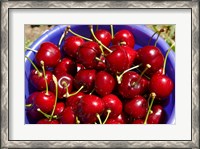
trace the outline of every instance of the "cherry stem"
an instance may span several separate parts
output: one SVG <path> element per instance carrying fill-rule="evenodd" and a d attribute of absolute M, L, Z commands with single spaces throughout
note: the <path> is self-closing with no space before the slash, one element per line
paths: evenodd
<path fill-rule="evenodd" d="M 101 51 L 102 56 L 106 55 L 105 54 L 102 46 L 100 44 L 99 47 Z"/>
<path fill-rule="evenodd" d="M 120 45 L 126 45 L 126 43 L 127 42 L 124 41 L 120 42 Z"/>
<path fill-rule="evenodd" d="M 39 51 L 32 49 L 28 47 L 25 47 L 25 52 L 27 50 L 32 51 L 36 53 Z"/>
<path fill-rule="evenodd" d="M 47 114 L 44 112 L 39 108 L 36 110 L 45 116 L 45 117 L 49 119 L 51 116 L 48 114 Z M 51 117 L 53 117 L 53 118 L 57 119 L 57 115 L 55 115 Z"/>
<path fill-rule="evenodd" d="M 121 84 L 121 82 L 123 75 L 131 70 L 135 69 L 141 66 L 143 64 L 138 64 L 140 65 L 137 65 L 126 70 L 121 74 L 118 76 L 117 74 L 116 76 L 118 84 Z"/>
<path fill-rule="evenodd" d="M 164 32 L 164 29 L 161 29 L 158 34 L 156 41 L 154 45 L 155 47 L 157 45 L 158 39 L 160 36 L 161 32 Z"/>
<path fill-rule="evenodd" d="M 145 76 L 149 81 L 150 79 L 150 77 L 146 76 L 148 75 L 143 74 L 143 76 Z M 141 72 L 141 70 L 137 69 L 137 72 L 138 70 L 140 74 Z"/>
<path fill-rule="evenodd" d="M 59 49 L 60 49 L 61 44 L 66 35 L 67 35 L 68 31 L 68 27 L 66 27 L 65 31 L 63 33 L 60 38 L 58 45 Z"/>
<path fill-rule="evenodd" d="M 151 68 L 151 65 L 150 64 L 146 64 L 146 67 L 145 68 L 140 75 L 140 76 L 136 82 L 133 82 L 131 86 L 133 86 L 139 83 L 139 82 L 146 71 L 150 68 Z"/>
<path fill-rule="evenodd" d="M 45 71 L 44 65 L 44 61 L 40 61 L 42 68 L 44 76 L 46 87 L 46 95 L 48 95 L 48 85 Z"/>
<path fill-rule="evenodd" d="M 25 107 L 32 107 L 32 104 L 26 104 Z"/>
<path fill-rule="evenodd" d="M 25 56 L 25 58 L 27 58 L 32 65 L 38 73 L 38 76 L 41 77 L 42 75 L 42 74 L 33 62 L 29 57 Z"/>
<path fill-rule="evenodd" d="M 80 124 L 80 122 L 77 116 L 76 117 L 76 124 Z"/>
<path fill-rule="evenodd" d="M 114 38 L 114 34 L 113 25 L 110 25 L 111 30 L 111 34 L 112 40 Z"/>
<path fill-rule="evenodd" d="M 96 60 L 100 62 L 104 63 L 100 58 L 96 57 L 95 58 Z"/>
<path fill-rule="evenodd" d="M 74 35 L 79 37 L 88 41 L 93 41 L 93 40 L 80 35 L 74 32 L 70 29 L 70 26 L 68 26 L 67 29 L 70 33 Z"/>
<path fill-rule="evenodd" d="M 81 86 L 76 92 L 70 94 L 68 90 L 68 84 L 65 82 L 61 83 L 66 87 L 66 94 L 65 94 L 62 96 L 67 98 L 75 95 L 79 93 L 84 87 L 85 86 Z"/>
<path fill-rule="evenodd" d="M 166 54 L 165 57 L 163 65 L 163 73 L 162 73 L 164 76 L 165 72 L 166 64 L 167 58 L 169 53 L 173 47 L 174 45 L 175 47 L 175 43 L 173 43 L 169 49 L 168 49 Z"/>
<path fill-rule="evenodd" d="M 100 124 L 102 124 L 102 122 L 99 114 L 97 113 L 96 112 L 96 116 L 99 121 Z"/>
<path fill-rule="evenodd" d="M 53 74 L 53 80 L 55 84 L 55 89 L 56 93 L 55 96 L 55 101 L 53 109 L 49 120 L 51 121 L 54 113 L 55 111 L 56 105 L 57 105 L 58 91 L 58 84 L 57 79 Z"/>
<path fill-rule="evenodd" d="M 92 34 L 92 35 L 98 44 L 102 46 L 104 48 L 110 53 L 112 53 L 112 50 L 111 50 L 103 44 L 102 43 L 101 41 L 97 39 L 95 35 L 93 30 L 93 26 L 91 24 L 90 26 L 90 30 Z"/>
<path fill-rule="evenodd" d="M 148 110 L 147 114 L 145 118 L 144 124 L 146 124 L 150 113 L 151 113 L 151 109 L 155 98 L 156 96 L 156 95 L 153 91 L 150 95 L 151 98 L 152 96 L 152 99 L 149 107 Z"/>
<path fill-rule="evenodd" d="M 106 123 L 108 119 L 111 112 L 111 110 L 109 108 L 107 111 L 107 115 L 103 123 L 104 125 Z"/>
<path fill-rule="evenodd" d="M 91 95 L 92 95 L 92 94 L 95 90 L 95 88 L 88 94 Z"/>

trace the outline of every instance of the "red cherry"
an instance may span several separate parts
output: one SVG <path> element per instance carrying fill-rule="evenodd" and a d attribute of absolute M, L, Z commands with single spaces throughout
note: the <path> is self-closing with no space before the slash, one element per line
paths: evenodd
<path fill-rule="evenodd" d="M 142 119 L 137 119 L 133 121 L 132 124 L 144 124 L 144 120 Z"/>
<path fill-rule="evenodd" d="M 57 102 L 56 105 L 54 113 L 54 115 L 59 115 L 59 117 L 64 110 L 65 106 L 66 105 L 62 102 Z"/>
<path fill-rule="evenodd" d="M 30 74 L 30 82 L 37 90 L 41 91 L 46 89 L 46 85 L 45 80 L 42 72 L 40 77 L 40 75 L 38 75 L 38 72 L 34 69 L 33 69 Z M 49 85 L 52 80 L 52 73 L 50 71 L 46 71 L 46 76 L 47 84 Z"/>
<path fill-rule="evenodd" d="M 136 97 L 126 103 L 124 108 L 125 112 L 134 118 L 138 119 L 140 118 L 144 118 L 146 116 L 148 108 L 148 104 L 146 100 L 146 99 L 139 95 L 136 95 L 138 96 L 134 96 Z"/>
<path fill-rule="evenodd" d="M 26 113 L 28 121 L 30 124 L 34 124 L 38 122 L 40 119 L 44 118 L 44 115 L 37 111 L 37 107 L 34 106 L 30 109 L 26 110 Z"/>
<path fill-rule="evenodd" d="M 86 70 L 81 70 L 77 72 L 76 76 L 74 78 L 74 85 L 76 89 L 78 89 L 82 86 L 83 86 L 85 87 L 81 90 L 84 92 L 88 92 L 87 93 L 92 91 L 94 89 L 94 85 L 96 74 L 96 70 L 92 69 L 84 69 Z"/>
<path fill-rule="evenodd" d="M 81 38 L 77 36 L 71 36 L 67 38 L 64 43 L 63 48 L 63 49 L 67 55 L 73 58 L 76 58 L 76 53 L 79 48 L 84 42 L 85 41 Z"/>
<path fill-rule="evenodd" d="M 49 90 L 47 94 L 46 91 L 41 91 L 43 92 L 39 92 L 37 96 L 35 98 L 35 103 L 34 103 L 36 107 L 43 111 L 44 113 L 48 113 L 52 111 L 53 109 L 53 107 L 55 103 L 55 95 L 51 92 Z"/>
<path fill-rule="evenodd" d="M 157 47 L 153 46 L 146 46 L 138 50 L 139 60 L 142 64 L 143 67 L 146 67 L 147 64 L 151 65 L 151 68 L 148 69 L 146 73 L 153 73 L 157 71 L 162 67 L 163 67 L 164 59 L 164 58 L 161 52 Z"/>
<path fill-rule="evenodd" d="M 45 118 L 46 119 L 42 119 L 37 122 L 37 124 L 59 124 L 58 120 L 52 120 L 50 121 L 49 119 Z"/>
<path fill-rule="evenodd" d="M 133 48 L 135 44 L 135 40 L 133 35 L 130 31 L 126 30 L 121 30 L 119 31 L 115 34 L 113 39 L 112 41 L 113 45 L 121 45 L 123 42 L 123 45 L 126 45 L 130 47 L 131 48 Z"/>
<path fill-rule="evenodd" d="M 33 108 L 34 106 L 35 97 L 36 97 L 39 92 L 35 92 L 31 93 L 26 101 L 26 110 L 29 110 Z"/>
<path fill-rule="evenodd" d="M 150 92 L 154 92 L 156 95 L 156 97 L 164 99 L 162 98 L 164 98 L 168 97 L 171 93 L 174 87 L 174 85 L 172 81 L 168 76 L 160 74 L 154 74 L 151 79 L 150 82 L 149 88 Z"/>
<path fill-rule="evenodd" d="M 72 108 L 73 107 L 66 107 L 62 113 L 60 119 L 61 123 L 64 124 L 75 124 L 76 122 L 76 117 L 74 112 Z"/>
<path fill-rule="evenodd" d="M 60 73 L 67 73 L 73 76 L 75 75 L 77 71 L 77 67 L 75 62 L 72 60 L 68 58 L 63 58 L 56 66 L 54 70 L 54 74 L 56 75 Z"/>
<path fill-rule="evenodd" d="M 159 124 L 163 122 L 164 118 L 164 111 L 162 106 L 158 105 L 153 105 L 152 109 L 152 113 L 150 113 L 147 121 L 148 124 Z"/>
<path fill-rule="evenodd" d="M 110 94 L 105 96 L 102 98 L 102 99 L 105 105 L 105 111 L 110 110 L 111 110 L 111 112 L 109 116 L 109 118 L 115 118 L 119 116 L 122 112 L 122 103 L 120 99 L 115 95 L 114 94 Z M 106 112 L 105 113 L 106 115 Z"/>
<path fill-rule="evenodd" d="M 113 90 L 116 84 L 116 80 L 113 78 L 114 77 L 107 72 L 105 71 L 101 71 L 96 74 L 95 83 L 95 90 L 100 96 L 104 96 L 110 94 Z"/>
<path fill-rule="evenodd" d="M 98 43 L 93 41 L 89 41 L 85 42 L 84 44 L 82 44 L 81 48 L 88 48 L 92 49 L 96 52 L 98 57 L 102 54 L 100 53 L 102 53 Z"/>
<path fill-rule="evenodd" d="M 100 41 L 101 41 L 101 43 L 107 47 L 109 46 L 112 39 L 110 32 L 107 32 L 109 31 L 102 29 L 100 29 L 96 31 L 95 34 L 96 38 Z"/>
<path fill-rule="evenodd" d="M 105 124 L 122 124 L 120 122 L 115 119 L 108 119 Z"/>
<path fill-rule="evenodd" d="M 41 61 L 45 62 L 44 63 L 45 68 L 54 67 L 58 64 L 61 57 L 61 53 L 58 47 L 52 43 L 50 42 L 45 42 L 43 43 L 42 43 L 35 57 L 36 62 L 39 66 L 41 65 Z"/>
<path fill-rule="evenodd" d="M 99 96 L 91 95 L 85 95 L 80 101 L 78 107 L 79 105 L 78 114 L 79 120 L 83 123 L 93 123 L 97 121 L 97 115 L 101 115 L 103 113 L 104 109 L 104 103 L 101 98 L 97 97 Z"/>

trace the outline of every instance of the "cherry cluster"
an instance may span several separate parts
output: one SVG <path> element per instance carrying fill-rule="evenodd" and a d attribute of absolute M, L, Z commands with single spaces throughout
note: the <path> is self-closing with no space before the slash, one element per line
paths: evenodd
<path fill-rule="evenodd" d="M 134 35 L 128 30 L 120 30 L 114 34 L 113 26 L 110 25 L 111 31 L 97 28 L 94 32 L 93 25 L 87 26 L 91 34 L 89 38 L 80 35 L 76 33 L 68 26 L 62 35 L 57 46 L 50 42 L 43 42 L 40 46 L 35 55 L 34 62 L 27 56 L 24 57 L 30 61 L 33 66 L 30 73 L 29 81 L 34 90 L 26 100 L 25 110 L 29 123 L 36 124 L 152 124 L 165 123 L 165 112 L 160 102 L 169 96 L 174 89 L 174 85 L 171 79 L 165 74 L 166 60 L 171 47 L 164 56 L 156 45 L 157 40 L 154 45 L 148 45 L 136 50 L 134 49 L 135 43 Z M 66 35 L 71 32 L 71 36 Z M 158 35 L 164 30 L 161 30 Z M 155 33 L 150 39 L 155 35 Z"/>

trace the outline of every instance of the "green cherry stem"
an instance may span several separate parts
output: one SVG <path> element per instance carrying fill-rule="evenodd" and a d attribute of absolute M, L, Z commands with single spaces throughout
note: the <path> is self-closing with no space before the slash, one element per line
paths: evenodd
<path fill-rule="evenodd" d="M 105 54 L 102 46 L 100 44 L 99 47 L 101 51 L 102 56 L 106 55 Z"/>
<path fill-rule="evenodd" d="M 175 47 L 175 43 L 173 43 L 169 49 L 168 49 L 166 54 L 165 57 L 163 65 L 163 73 L 162 73 L 164 76 L 165 72 L 166 64 L 167 58 L 169 53 L 173 47 L 174 45 Z"/>
<path fill-rule="evenodd" d="M 165 31 L 166 30 L 162 29 L 158 32 L 158 35 L 156 39 L 156 41 L 154 45 L 155 47 L 157 45 L 158 39 L 159 38 L 161 33 Z"/>
<path fill-rule="evenodd" d="M 45 116 L 45 117 L 49 119 L 51 116 L 48 114 L 47 114 L 44 112 L 39 108 L 36 110 Z M 57 119 L 58 118 L 57 115 L 55 115 L 51 117 Z"/>
<path fill-rule="evenodd" d="M 57 79 L 53 74 L 52 78 L 53 76 L 53 82 L 54 80 L 56 94 L 55 95 L 55 101 L 51 115 L 49 120 L 51 121 L 54 113 L 55 111 L 56 105 L 57 105 L 58 91 L 58 84 Z"/>
<path fill-rule="evenodd" d="M 112 40 L 114 38 L 114 34 L 113 25 L 110 25 L 111 30 L 111 34 Z"/>
<path fill-rule="evenodd" d="M 107 115 L 103 123 L 104 125 L 106 123 L 108 119 L 111 112 L 111 110 L 109 108 L 107 111 Z"/>
<path fill-rule="evenodd" d="M 48 95 L 48 85 L 45 71 L 44 65 L 44 61 L 40 61 L 40 65 L 41 64 L 44 76 L 46 87 L 46 95 Z"/>
<path fill-rule="evenodd" d="M 141 66 L 143 64 L 138 64 L 140 65 L 137 65 L 126 70 L 121 74 L 120 75 L 116 75 L 116 77 L 118 84 L 121 84 L 121 82 L 123 75 L 131 70 L 133 70 Z"/>
<path fill-rule="evenodd" d="M 25 56 L 25 58 L 27 58 L 32 65 L 38 73 L 38 76 L 41 77 L 42 75 L 42 74 L 33 62 L 29 57 Z"/>
<path fill-rule="evenodd" d="M 58 45 L 59 49 L 60 49 L 61 44 L 66 35 L 67 35 L 68 31 L 68 27 L 66 27 L 65 31 L 63 33 L 60 38 Z"/>
<path fill-rule="evenodd" d="M 72 27 L 68 26 L 67 28 L 68 32 L 69 32 L 74 35 L 79 37 L 88 41 L 93 41 L 93 40 L 80 35 L 74 32 L 70 29 Z"/>
<path fill-rule="evenodd" d="M 112 50 L 111 50 L 103 44 L 102 43 L 101 41 L 97 39 L 95 35 L 93 30 L 93 26 L 92 25 L 88 26 L 90 27 L 90 30 L 92 35 L 98 44 L 102 46 L 104 48 L 110 53 L 112 53 Z"/>
<path fill-rule="evenodd" d="M 32 107 L 32 104 L 26 104 L 25 107 Z"/>
<path fill-rule="evenodd" d="M 80 124 L 80 122 L 77 116 L 76 117 L 76 124 Z"/>
<path fill-rule="evenodd" d="M 99 121 L 100 124 L 102 124 L 102 122 L 99 114 L 97 113 L 96 112 L 96 116 Z"/>
<path fill-rule="evenodd" d="M 151 109 L 155 98 L 156 96 L 156 95 L 153 91 L 150 95 L 152 98 L 150 105 L 148 109 L 148 111 L 145 118 L 144 123 L 145 124 L 147 124 L 147 122 L 150 112 L 151 114 Z"/>

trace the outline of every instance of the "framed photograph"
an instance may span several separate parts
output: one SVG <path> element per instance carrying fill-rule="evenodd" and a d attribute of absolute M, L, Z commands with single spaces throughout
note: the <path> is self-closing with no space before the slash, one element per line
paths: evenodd
<path fill-rule="evenodd" d="M 3 1 L 1 5 L 1 82 L 1 148 L 77 148 L 81 147 L 88 148 L 147 148 L 151 147 L 178 148 L 199 148 L 199 62 L 199 1 L 174 1 L 162 2 L 126 1 L 122 2 L 112 1 L 15 1 Z M 76 63 L 76 69 L 73 74 L 74 67 L 67 74 L 59 72 L 62 68 L 56 68 L 63 61 L 65 54 L 71 63 Z M 84 76 L 92 78 L 91 71 L 95 70 L 95 86 L 90 86 L 86 83 L 80 83 L 80 72 L 87 71 Z M 84 42 L 74 54 L 67 44 L 71 37 L 75 37 L 80 42 Z M 117 108 L 121 110 L 114 120 L 113 115 L 117 113 L 112 112 L 112 102 L 106 100 L 110 94 L 119 100 Z M 72 106 L 67 100 L 77 94 L 77 90 L 84 92 L 84 96 Z M 123 80 L 128 74 L 137 76 L 130 89 Z M 64 75 L 74 81 L 73 87 L 65 82 L 59 80 Z M 99 52 L 94 48 L 88 48 L 88 42 L 98 45 Z M 64 104 L 63 111 L 59 114 L 58 100 Z M 100 34 L 108 34 L 109 38 L 101 39 Z M 143 80 L 143 88 L 136 90 L 135 85 L 141 85 Z M 105 75 L 110 78 L 108 83 L 101 77 Z M 44 53 L 46 45 L 53 51 Z M 60 89 L 59 82 L 62 82 L 64 92 Z M 126 34 L 129 38 L 121 36 L 119 32 Z M 133 54 L 137 55 L 137 60 L 133 60 Z M 55 56 L 56 50 L 62 52 Z M 69 120 L 69 113 L 74 117 Z M 143 53 L 144 49 L 151 52 Z M 132 51 L 128 54 L 128 47 Z M 84 53 L 89 49 L 88 55 Z M 90 105 L 92 99 L 95 103 Z M 96 33 L 103 30 L 104 33 Z M 92 52 L 94 56 L 91 61 Z M 52 78 L 48 81 L 50 74 Z M 57 126 L 52 123 L 59 123 Z M 159 56 L 155 56 L 156 51 Z M 70 104 L 70 109 L 66 106 Z M 98 109 L 94 107 L 98 104 Z M 118 118 L 120 114 L 122 118 Z"/>

